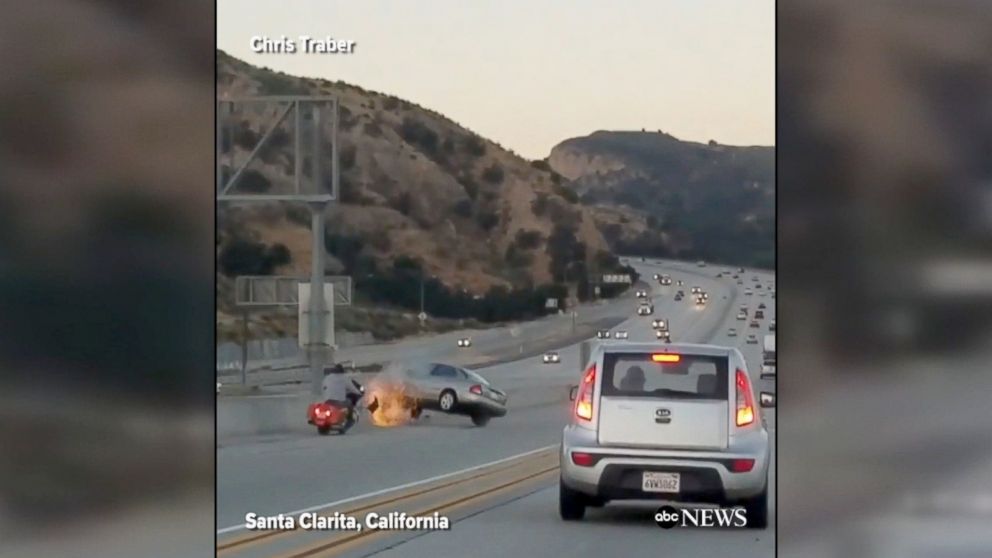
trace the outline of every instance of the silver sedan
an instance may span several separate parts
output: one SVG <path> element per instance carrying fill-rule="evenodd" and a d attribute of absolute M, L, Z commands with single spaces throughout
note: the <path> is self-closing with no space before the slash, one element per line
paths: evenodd
<path fill-rule="evenodd" d="M 414 400 L 419 413 L 420 409 L 438 410 L 445 413 L 469 416 L 475 425 L 484 426 L 493 417 L 500 417 L 506 414 L 507 394 L 491 385 L 489 381 L 473 371 L 444 363 L 421 363 L 406 367 L 404 374 L 405 393 Z"/>

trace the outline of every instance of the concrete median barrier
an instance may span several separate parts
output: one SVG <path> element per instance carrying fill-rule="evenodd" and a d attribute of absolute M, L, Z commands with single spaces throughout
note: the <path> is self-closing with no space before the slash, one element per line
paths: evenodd
<path fill-rule="evenodd" d="M 308 393 L 271 395 L 222 397 L 218 397 L 216 420 L 218 439 L 222 439 L 241 436 L 250 436 L 272 434 L 282 434 L 297 431 L 303 432 L 310 428 L 306 421 L 306 410 L 310 401 Z"/>

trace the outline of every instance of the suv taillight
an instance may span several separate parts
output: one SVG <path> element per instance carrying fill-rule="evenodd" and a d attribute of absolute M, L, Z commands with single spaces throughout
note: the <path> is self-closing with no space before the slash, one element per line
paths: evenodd
<path fill-rule="evenodd" d="M 469 388 L 470 392 L 477 395 L 482 395 L 482 386 L 480 385 L 474 385 Z"/>
<path fill-rule="evenodd" d="M 596 369 L 594 362 L 587 370 L 580 385 L 576 399 L 575 413 L 577 417 L 584 420 L 591 421 L 593 416 L 593 391 L 595 383 Z"/>
<path fill-rule="evenodd" d="M 744 371 L 737 369 L 736 372 L 736 425 L 739 427 L 746 426 L 754 422 L 755 415 L 753 399 L 748 376 Z"/>

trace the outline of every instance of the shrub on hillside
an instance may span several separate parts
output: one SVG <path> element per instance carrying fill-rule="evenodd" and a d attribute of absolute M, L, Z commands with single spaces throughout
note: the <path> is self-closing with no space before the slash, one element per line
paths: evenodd
<path fill-rule="evenodd" d="M 553 187 L 554 192 L 570 203 L 575 204 L 579 202 L 579 197 L 577 193 L 573 190 L 569 188 L 556 183 Z"/>
<path fill-rule="evenodd" d="M 516 246 L 523 250 L 528 250 L 536 248 L 540 245 L 542 238 L 540 231 L 528 230 L 519 230 L 516 235 L 515 240 Z"/>
<path fill-rule="evenodd" d="M 485 155 L 486 151 L 485 143 L 479 137 L 472 135 L 467 135 L 462 139 L 462 144 L 466 153 L 471 156 L 476 158 Z"/>
<path fill-rule="evenodd" d="M 464 218 L 470 218 L 472 215 L 472 202 L 467 199 L 462 199 L 454 204 L 452 207 L 452 211 L 457 215 Z"/>
<path fill-rule="evenodd" d="M 410 192 L 407 191 L 390 200 L 389 206 L 406 216 L 410 216 L 414 208 L 414 199 Z"/>
<path fill-rule="evenodd" d="M 504 178 L 504 172 L 501 166 L 497 163 L 494 163 L 485 169 L 482 174 L 482 179 L 492 184 L 501 184 Z"/>
<path fill-rule="evenodd" d="M 548 204 L 548 199 L 547 195 L 543 193 L 539 193 L 531 203 L 532 213 L 536 216 L 540 217 L 544 216 L 547 212 Z"/>
<path fill-rule="evenodd" d="M 257 170 L 251 169 L 246 169 L 239 178 L 234 188 L 242 192 L 251 193 L 261 193 L 268 192 L 271 187 L 271 183 L 267 177 Z"/>
<path fill-rule="evenodd" d="M 511 244 L 507 249 L 505 253 L 505 261 L 508 266 L 512 268 L 522 268 L 530 266 L 533 260 L 532 255 L 521 249 L 515 244 Z"/>
<path fill-rule="evenodd" d="M 480 210 L 476 217 L 477 224 L 485 231 L 491 231 L 499 222 L 499 218 L 497 214 L 491 210 Z"/>
<path fill-rule="evenodd" d="M 357 119 L 347 107 L 341 105 L 339 108 L 339 128 L 344 131 L 347 131 L 354 127 L 357 123 Z"/>
<path fill-rule="evenodd" d="M 363 126 L 363 130 L 365 134 L 371 137 L 380 137 L 382 134 L 382 130 L 377 122 L 366 122 Z"/>
<path fill-rule="evenodd" d="M 339 156 L 340 168 L 343 170 L 349 170 L 354 167 L 357 156 L 357 147 L 352 144 L 345 144 L 341 149 Z"/>
<path fill-rule="evenodd" d="M 232 278 L 242 275 L 271 275 L 276 267 L 290 263 L 291 255 L 288 249 L 283 245 L 279 244 L 269 247 L 262 243 L 242 238 L 235 238 L 226 243 L 218 256 L 218 263 L 221 271 L 224 275 Z"/>
<path fill-rule="evenodd" d="M 473 200 L 477 199 L 479 187 L 475 180 L 469 174 L 465 174 L 459 177 L 459 182 L 463 187 L 467 196 Z"/>
<path fill-rule="evenodd" d="M 361 257 L 364 246 L 364 242 L 360 236 L 330 233 L 325 231 L 325 248 L 327 252 L 334 256 L 344 265 L 346 272 L 351 273 L 356 273 L 361 266 L 358 265 Z"/>
<path fill-rule="evenodd" d="M 433 158 L 438 155 L 439 141 L 437 133 L 432 129 L 417 119 L 405 116 L 399 129 L 399 132 L 404 141 L 416 147 L 429 156 Z"/>
<path fill-rule="evenodd" d="M 534 168 L 539 170 L 550 171 L 550 167 L 546 159 L 542 159 L 540 160 L 535 160 L 530 162 L 530 165 Z"/>
<path fill-rule="evenodd" d="M 263 69 L 257 72 L 253 76 L 259 83 L 259 94 L 266 95 L 310 95 L 310 88 L 297 79 Z"/>
<path fill-rule="evenodd" d="M 577 278 L 569 276 L 568 270 L 574 262 L 585 262 L 586 252 L 586 246 L 576 238 L 576 229 L 566 226 L 556 225 L 547 241 L 546 251 L 550 258 L 549 271 L 557 282 L 575 281 Z"/>
<path fill-rule="evenodd" d="M 252 150 L 257 144 L 260 136 L 252 129 L 248 121 L 242 121 L 238 127 L 233 131 L 233 143 L 245 150 Z"/>

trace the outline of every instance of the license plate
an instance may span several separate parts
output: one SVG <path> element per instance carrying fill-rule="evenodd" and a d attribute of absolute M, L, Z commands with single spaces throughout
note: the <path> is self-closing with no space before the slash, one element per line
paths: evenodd
<path fill-rule="evenodd" d="M 642 477 L 642 491 L 647 492 L 678 493 L 680 488 L 680 473 L 649 472 L 645 471 Z"/>

